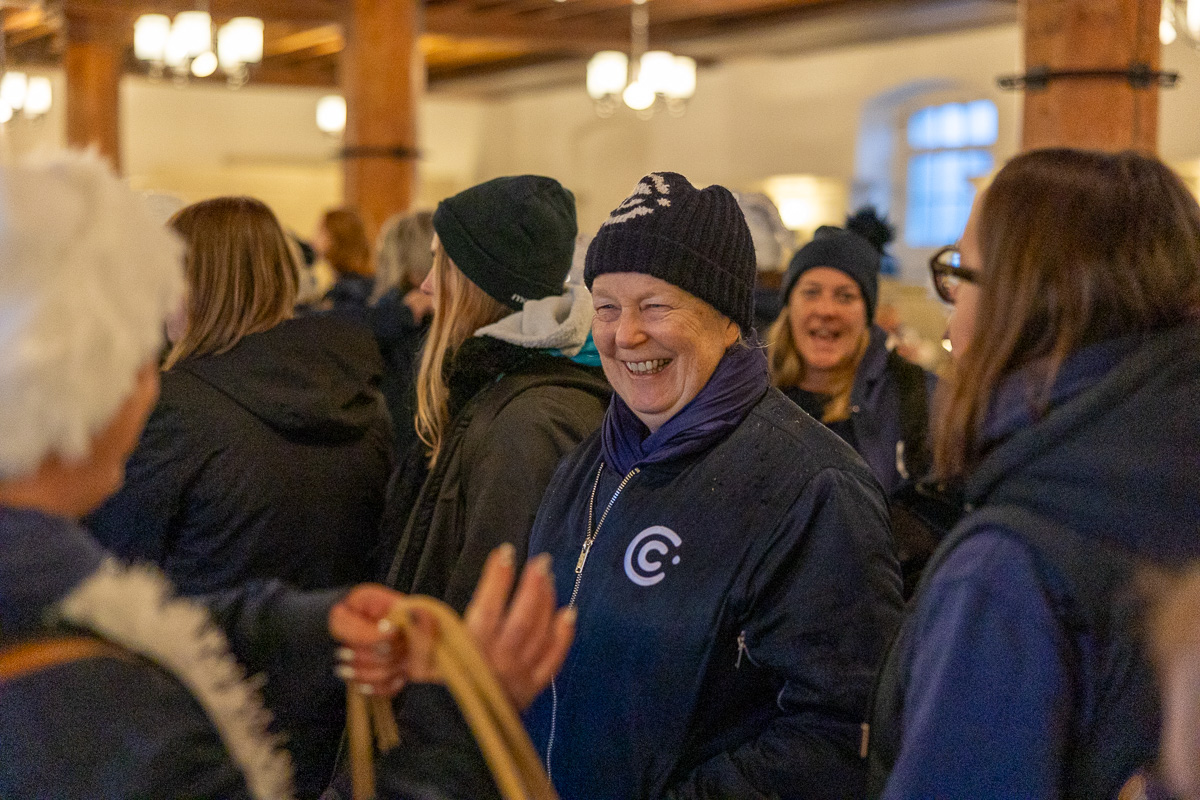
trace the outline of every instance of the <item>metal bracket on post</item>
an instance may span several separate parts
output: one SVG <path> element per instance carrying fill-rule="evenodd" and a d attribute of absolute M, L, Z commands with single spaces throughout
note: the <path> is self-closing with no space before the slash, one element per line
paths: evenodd
<path fill-rule="evenodd" d="M 343 147 L 338 153 L 339 159 L 368 158 L 388 158 L 396 160 L 419 160 L 421 156 L 420 151 L 414 148 L 402 145 L 355 145 Z"/>
<path fill-rule="evenodd" d="M 1124 80 L 1134 89 L 1145 89 L 1156 85 L 1161 88 L 1170 89 L 1177 85 L 1179 78 L 1179 72 L 1153 71 L 1147 63 L 1133 63 L 1126 69 L 1068 70 L 1053 70 L 1044 66 L 1030 68 L 1024 75 L 1004 76 L 998 78 L 997 83 L 1000 88 L 1006 90 L 1024 90 L 1037 91 L 1046 89 L 1051 81 L 1062 79 L 1079 79 Z"/>

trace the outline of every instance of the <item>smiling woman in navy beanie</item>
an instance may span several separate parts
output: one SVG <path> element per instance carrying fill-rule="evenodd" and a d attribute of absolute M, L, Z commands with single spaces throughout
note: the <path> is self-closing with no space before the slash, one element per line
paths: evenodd
<path fill-rule="evenodd" d="M 878 300 L 881 249 L 853 230 L 822 225 L 811 241 L 794 254 L 781 286 L 782 311 L 766 333 L 772 384 L 813 417 L 823 422 L 860 453 L 889 494 L 895 494 L 926 475 L 930 464 L 928 412 L 937 378 L 887 348 L 887 333 L 873 323 Z"/>
<path fill-rule="evenodd" d="M 433 318 L 417 376 L 416 447 L 406 455 L 390 489 L 384 523 L 385 544 L 380 577 L 396 589 L 440 597 L 461 612 L 466 606 L 488 553 L 498 544 L 512 543 L 519 559 L 524 558 L 528 534 L 543 493 L 558 461 L 598 425 L 611 392 L 598 367 L 588 333 L 591 299 L 583 285 L 566 283 L 577 235 L 574 196 L 555 179 L 533 175 L 498 177 L 441 201 L 434 214 L 434 265 L 421 289 L 432 297 Z"/>
<path fill-rule="evenodd" d="M 900 597 L 883 496 L 864 464 L 844 444 L 769 385 L 766 358 L 752 338 L 755 256 L 749 229 L 734 196 L 722 186 L 697 187 L 677 172 L 648 174 L 606 220 L 588 248 L 585 271 L 595 310 L 592 332 L 604 371 L 616 392 L 599 430 L 564 459 L 546 493 L 530 538 L 530 553 L 550 553 L 561 600 L 576 609 L 578 635 L 562 672 L 526 713 L 527 725 L 562 798 L 853 797 L 862 792 L 864 769 L 857 750 L 873 674 L 899 614 Z"/>

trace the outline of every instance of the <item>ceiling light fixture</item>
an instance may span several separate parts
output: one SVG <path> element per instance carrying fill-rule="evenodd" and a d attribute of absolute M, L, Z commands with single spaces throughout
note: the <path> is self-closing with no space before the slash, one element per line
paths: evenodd
<path fill-rule="evenodd" d="M 316 124 L 319 130 L 329 136 L 336 137 L 342 135 L 346 126 L 347 114 L 346 102 L 342 95 L 327 95 L 319 99 L 316 108 Z"/>
<path fill-rule="evenodd" d="M 169 68 L 177 83 L 186 83 L 189 74 L 202 78 L 214 74 L 219 67 L 225 75 L 230 86 L 236 88 L 246 83 L 249 77 L 249 65 L 260 63 L 263 55 L 263 21 L 253 17 L 235 17 L 219 28 L 214 49 L 211 17 L 206 9 L 178 12 L 173 21 L 164 14 L 145 14 L 137 18 L 134 27 L 134 52 L 138 59 L 149 63 L 151 77 L 162 77 Z"/>
<path fill-rule="evenodd" d="M 1160 41 L 1164 45 L 1170 45 L 1182 34 L 1186 42 L 1193 47 L 1200 49 L 1200 0 L 1163 0 L 1159 30 Z"/>
<path fill-rule="evenodd" d="M 44 116 L 52 107 L 52 87 L 50 79 L 44 76 L 28 76 L 25 72 L 8 70 L 6 43 L 2 29 L 0 31 L 0 124 L 7 123 L 18 114 L 27 119 L 35 120 Z"/>
<path fill-rule="evenodd" d="M 694 95 L 696 86 L 696 64 L 694 59 L 676 55 L 664 50 L 649 50 L 649 12 L 645 0 L 634 0 L 631 9 L 631 42 L 630 55 L 614 50 L 597 52 L 589 61 L 587 68 L 587 90 L 594 102 L 597 113 L 602 117 L 612 116 L 622 101 L 642 118 L 650 118 L 658 107 L 664 107 L 675 117 L 683 114 L 688 100 Z"/>

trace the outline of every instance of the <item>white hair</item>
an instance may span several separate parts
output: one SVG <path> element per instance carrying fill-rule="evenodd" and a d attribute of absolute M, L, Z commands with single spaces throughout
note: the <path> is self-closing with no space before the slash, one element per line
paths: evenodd
<path fill-rule="evenodd" d="M 162 345 L 164 320 L 182 298 L 181 242 L 154 217 L 143 199 L 127 187 L 94 154 L 66 153 L 0 167 L 0 478 L 31 474 L 51 454 L 77 461 L 87 457 L 93 437 L 107 425 L 134 388 L 137 370 L 157 355 Z"/>

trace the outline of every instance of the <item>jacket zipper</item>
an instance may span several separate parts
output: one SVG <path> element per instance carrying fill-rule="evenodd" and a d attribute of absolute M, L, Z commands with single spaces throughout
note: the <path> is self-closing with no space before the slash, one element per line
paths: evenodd
<path fill-rule="evenodd" d="M 592 524 L 594 517 L 595 499 L 604 465 L 601 460 L 589 499 L 587 533 L 575 568 L 576 578 L 568 607 L 575 606 L 581 583 L 583 570 L 593 544 L 609 512 L 630 480 L 641 471 L 636 466 L 623 478 L 610 499 L 593 530 Z M 556 730 L 558 700 L 557 695 L 556 679 L 551 680 L 552 705 L 551 720 L 546 753 L 546 763 L 547 775 L 552 779 L 551 759 Z"/>

